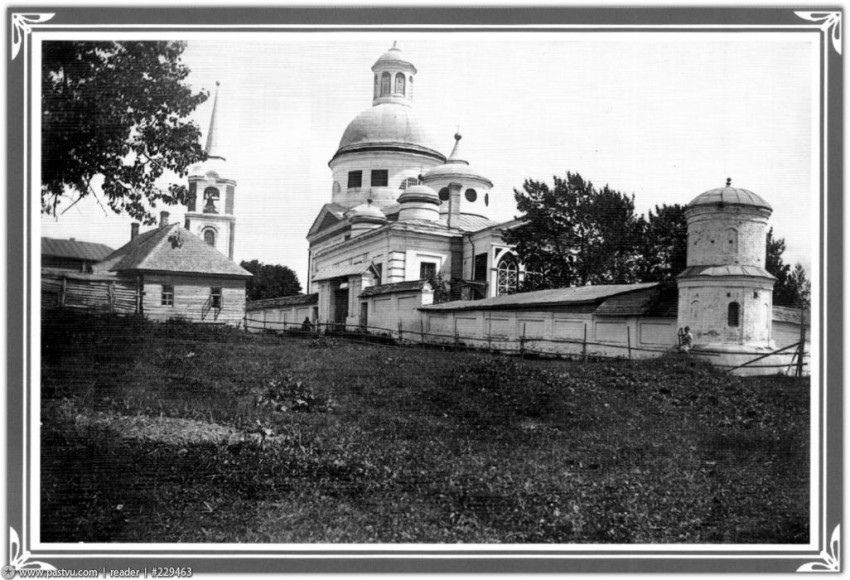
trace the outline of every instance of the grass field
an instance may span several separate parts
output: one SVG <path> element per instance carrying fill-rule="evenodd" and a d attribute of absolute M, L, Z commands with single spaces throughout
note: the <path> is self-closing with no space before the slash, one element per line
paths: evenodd
<path fill-rule="evenodd" d="M 808 542 L 809 380 L 783 377 L 730 378 L 685 355 L 640 362 L 530 360 L 480 353 L 356 343 L 329 338 L 285 338 L 177 323 L 162 324 L 65 314 L 45 319 L 42 349 L 42 541 L 128 542 L 705 543 L 799 543 Z"/>

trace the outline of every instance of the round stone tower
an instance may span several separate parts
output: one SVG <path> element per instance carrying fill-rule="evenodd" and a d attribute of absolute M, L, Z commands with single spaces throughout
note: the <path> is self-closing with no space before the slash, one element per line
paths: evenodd
<path fill-rule="evenodd" d="M 688 229 L 687 267 L 678 277 L 678 327 L 690 327 L 696 349 L 714 350 L 726 353 L 764 351 L 771 349 L 772 294 L 775 277 L 765 270 L 767 223 L 773 209 L 763 198 L 748 190 L 731 186 L 731 179 L 727 179 L 726 186 L 704 192 L 689 203 L 685 209 Z"/>

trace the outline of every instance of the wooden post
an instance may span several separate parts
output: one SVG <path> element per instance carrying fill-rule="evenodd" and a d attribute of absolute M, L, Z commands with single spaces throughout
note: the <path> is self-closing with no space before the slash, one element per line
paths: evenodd
<path fill-rule="evenodd" d="M 402 323 L 400 319 L 398 322 L 398 340 L 400 344 L 402 343 L 403 339 L 403 334 Z"/>
<path fill-rule="evenodd" d="M 801 308 L 801 330 L 796 371 L 796 376 L 800 378 L 803 374 L 805 343 L 806 330 L 805 329 L 805 310 Z"/>
<path fill-rule="evenodd" d="M 59 299 L 59 306 L 64 308 L 65 304 L 67 284 L 67 280 L 64 276 L 62 279 L 60 292 Z"/>
<path fill-rule="evenodd" d="M 628 357 L 630 361 L 632 357 L 631 354 L 631 347 L 630 332 L 630 328 L 627 323 L 627 337 Z"/>
<path fill-rule="evenodd" d="M 459 334 L 456 328 L 455 333 L 455 346 L 456 350 L 459 349 Z"/>
<path fill-rule="evenodd" d="M 420 340 L 423 345 L 425 343 L 424 334 L 424 322 L 420 313 Z"/>
<path fill-rule="evenodd" d="M 582 359 L 586 364 L 587 358 L 587 325 L 585 322 L 584 327 L 583 349 L 582 352 Z"/>
<path fill-rule="evenodd" d="M 488 314 L 488 329 L 487 333 L 488 345 L 488 351 L 492 351 L 492 313 Z"/>
<path fill-rule="evenodd" d="M 115 282 L 108 282 L 107 290 L 107 294 L 110 314 L 115 312 Z"/>

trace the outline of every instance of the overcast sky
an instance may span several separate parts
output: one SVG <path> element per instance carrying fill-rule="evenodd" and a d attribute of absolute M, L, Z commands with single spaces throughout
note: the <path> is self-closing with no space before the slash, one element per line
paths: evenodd
<path fill-rule="evenodd" d="M 193 71 L 187 81 L 195 88 L 213 90 L 220 80 L 221 144 L 236 182 L 236 258 L 290 265 L 306 287 L 307 253 L 306 233 L 322 205 L 331 201 L 330 160 L 349 121 L 372 104 L 372 64 L 395 41 L 416 68 L 414 107 L 448 155 L 459 127 L 468 161 L 494 182 L 489 217 L 503 221 L 516 216 L 513 192 L 527 178 L 552 182 L 552 175 L 578 172 L 588 180 L 634 195 L 639 214 L 659 204 L 687 203 L 703 191 L 724 185 L 726 178 L 764 197 L 775 209 L 770 224 L 787 242 L 786 263 L 802 262 L 809 270 L 817 234 L 817 68 L 815 35 L 757 33 L 462 32 L 224 33 L 189 35 L 184 61 Z M 94 203 L 82 203 L 58 218 L 42 217 L 42 235 L 100 242 L 117 248 L 128 241 L 131 219 L 107 214 Z M 196 118 L 206 133 L 213 99 L 196 110 Z M 182 208 L 169 208 L 173 221 L 183 221 Z"/>

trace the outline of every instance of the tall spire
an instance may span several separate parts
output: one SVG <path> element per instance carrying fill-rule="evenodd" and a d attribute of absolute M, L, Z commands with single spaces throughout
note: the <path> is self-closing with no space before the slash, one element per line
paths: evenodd
<path fill-rule="evenodd" d="M 224 160 L 226 159 L 221 153 L 219 146 L 218 132 L 218 128 L 216 124 L 216 119 L 218 96 L 220 83 L 216 80 L 216 89 L 210 121 L 205 150 L 209 158 L 218 158 Z"/>
<path fill-rule="evenodd" d="M 469 164 L 467 160 L 465 160 L 463 154 L 461 153 L 460 140 L 463 138 L 459 130 L 454 135 L 455 140 L 455 144 L 452 152 L 449 158 L 446 163 L 450 163 Z"/>

